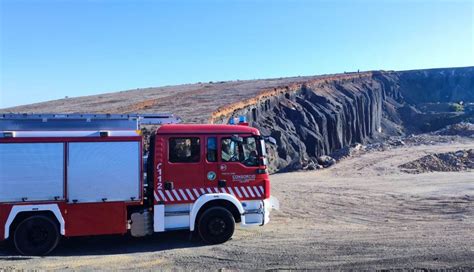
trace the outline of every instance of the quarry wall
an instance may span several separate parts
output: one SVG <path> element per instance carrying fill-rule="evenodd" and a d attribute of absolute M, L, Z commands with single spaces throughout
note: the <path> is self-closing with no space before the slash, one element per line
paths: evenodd
<path fill-rule="evenodd" d="M 212 113 L 210 121 L 214 123 L 226 123 L 230 118 L 245 114 L 250 125 L 259 128 L 263 135 L 271 136 L 277 140 L 277 145 L 268 147 L 271 158 L 270 171 L 290 171 L 304 168 L 308 165 L 317 163 L 317 158 L 356 143 L 365 143 L 382 139 L 387 137 L 438 128 L 434 125 L 422 126 L 443 118 L 443 125 L 460 121 L 473 116 L 468 113 L 434 112 L 424 112 L 417 107 L 429 103 L 468 103 L 474 101 L 474 68 L 442 69 L 398 72 L 375 72 L 353 73 L 324 78 L 267 90 L 252 98 L 222 107 Z"/>

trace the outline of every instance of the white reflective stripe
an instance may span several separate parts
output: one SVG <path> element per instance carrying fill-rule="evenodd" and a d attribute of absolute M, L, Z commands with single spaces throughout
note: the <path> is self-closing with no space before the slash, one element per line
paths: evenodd
<path fill-rule="evenodd" d="M 160 189 L 158 192 L 163 200 L 166 201 L 167 201 L 167 200 L 164 194 Z"/>
<path fill-rule="evenodd" d="M 239 187 L 234 187 L 234 188 L 237 193 L 240 199 L 241 197 L 242 199 L 242 195 L 239 189 L 237 188 Z"/>
<path fill-rule="evenodd" d="M 255 194 L 255 190 L 252 189 L 255 189 L 251 186 L 246 188 L 248 189 L 248 191 L 252 193 L 252 197 L 255 197 L 259 195 L 257 194 Z"/>
<path fill-rule="evenodd" d="M 184 199 L 185 200 L 187 201 L 188 199 L 188 197 L 187 197 L 185 192 L 181 189 L 179 189 L 179 192 Z"/>
<path fill-rule="evenodd" d="M 186 189 L 186 191 L 191 200 L 194 200 L 196 198 L 194 196 L 189 189 Z"/>
<path fill-rule="evenodd" d="M 248 197 L 249 199 L 249 193 L 248 195 L 247 191 L 245 187 L 240 187 L 240 188 L 247 199 Z"/>
<path fill-rule="evenodd" d="M 255 197 L 255 196 L 252 190 L 252 187 L 247 186 L 247 189 L 251 196 L 251 197 Z"/>
<path fill-rule="evenodd" d="M 239 187 L 239 188 L 242 192 L 244 198 L 248 197 L 246 198 L 250 197 L 249 196 L 245 189 L 245 187 Z"/>
<path fill-rule="evenodd" d="M 181 197 L 179 195 L 176 191 L 176 190 L 173 189 L 172 191 L 178 201 L 181 201 Z"/>
<path fill-rule="evenodd" d="M 165 190 L 165 192 L 170 200 L 170 201 L 174 201 L 174 199 L 170 192 L 167 190 Z"/>
<path fill-rule="evenodd" d="M 254 188 L 255 190 L 255 188 L 251 186 L 249 187 L 247 187 L 250 192 L 251 192 L 253 197 L 260 195 L 253 192 L 255 192 Z"/>
<path fill-rule="evenodd" d="M 245 189 L 245 187 L 240 187 L 240 191 L 241 189 L 243 194 L 244 192 L 245 197 L 249 197 L 249 195 Z"/>
<path fill-rule="evenodd" d="M 263 195 L 261 193 L 256 186 L 253 187 L 253 188 L 257 195 L 260 197 Z"/>
<path fill-rule="evenodd" d="M 224 187 L 220 188 L 216 187 L 202 188 L 191 188 L 187 189 L 165 190 L 164 191 L 160 190 L 154 192 L 154 196 L 156 201 L 167 201 L 167 196 L 169 201 L 177 201 L 186 200 L 184 201 L 194 200 L 198 198 L 203 194 L 210 193 L 228 193 L 236 197 L 241 198 L 250 198 L 260 197 L 264 196 L 265 192 L 264 186 L 244 186 L 240 187 Z"/>

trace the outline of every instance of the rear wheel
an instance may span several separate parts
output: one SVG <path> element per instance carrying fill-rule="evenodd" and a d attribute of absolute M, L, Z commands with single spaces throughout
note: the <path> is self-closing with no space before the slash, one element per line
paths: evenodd
<path fill-rule="evenodd" d="M 212 207 L 207 210 L 200 216 L 198 224 L 198 231 L 200 236 L 206 243 L 213 244 L 218 244 L 223 243 L 229 240 L 233 235 L 235 228 L 235 221 L 233 216 L 230 211 L 224 208 L 220 207 Z"/>
<path fill-rule="evenodd" d="M 29 217 L 20 222 L 14 232 L 13 242 L 17 251 L 23 255 L 39 256 L 48 254 L 56 247 L 59 242 L 60 236 L 57 224 L 49 217 L 41 215 Z"/>

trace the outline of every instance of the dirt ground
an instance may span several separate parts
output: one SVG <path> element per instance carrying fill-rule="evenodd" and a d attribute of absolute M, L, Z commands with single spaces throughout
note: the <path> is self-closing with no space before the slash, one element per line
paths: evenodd
<path fill-rule="evenodd" d="M 281 210 L 273 213 L 271 223 L 263 228 L 238 229 L 233 239 L 224 245 L 205 246 L 186 232 L 160 234 L 141 239 L 113 236 L 70 239 L 63 242 L 51 256 L 41 258 L 15 256 L 13 251 L 4 245 L 0 245 L 0 268 L 31 269 L 72 269 L 77 270 L 108 269 L 227 269 L 368 269 L 427 268 L 449 268 L 474 269 L 474 172 L 437 172 L 418 174 L 400 172 L 399 165 L 429 154 L 474 148 L 474 139 L 460 143 L 442 144 L 427 146 L 403 147 L 381 152 L 373 152 L 347 159 L 330 168 L 318 171 L 272 175 L 273 193 L 280 201 Z"/>

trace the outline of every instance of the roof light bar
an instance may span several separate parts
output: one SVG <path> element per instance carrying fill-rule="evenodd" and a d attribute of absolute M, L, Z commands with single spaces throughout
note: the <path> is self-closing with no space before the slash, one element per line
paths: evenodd
<path fill-rule="evenodd" d="M 238 116 L 240 117 L 233 117 L 229 119 L 229 124 L 232 125 L 248 125 L 248 124 L 246 120 L 246 116 L 242 115 Z"/>

